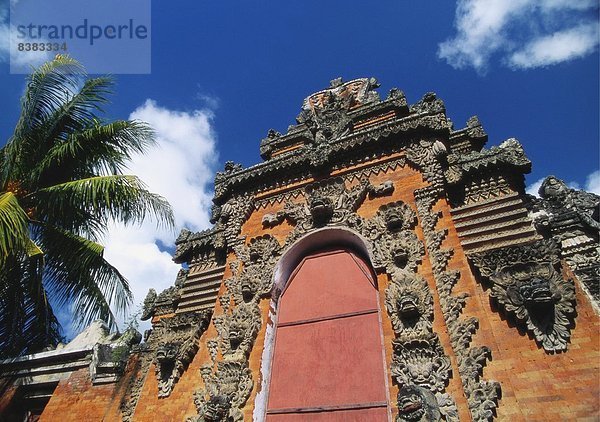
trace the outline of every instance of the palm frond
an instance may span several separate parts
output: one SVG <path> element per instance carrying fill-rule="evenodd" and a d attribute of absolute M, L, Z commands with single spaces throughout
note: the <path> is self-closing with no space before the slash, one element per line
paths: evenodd
<path fill-rule="evenodd" d="M 120 174 L 134 154 L 143 152 L 146 148 L 154 143 L 154 132 L 146 123 L 135 121 L 120 121 L 105 124 L 95 123 L 92 127 L 70 134 L 64 142 L 56 143 L 32 171 L 32 177 L 40 188 L 81 178 L 86 178 L 98 175 Z"/>
<path fill-rule="evenodd" d="M 55 345 L 62 340 L 59 324 L 49 301 L 42 282 L 43 257 L 39 255 L 29 258 L 25 254 L 10 257 L 0 275 L 0 359 L 38 352 L 49 345 Z"/>
<path fill-rule="evenodd" d="M 48 139 L 53 141 L 66 139 L 68 135 L 87 128 L 91 122 L 95 122 L 97 113 L 103 111 L 101 105 L 108 103 L 108 95 L 112 92 L 111 88 L 114 83 L 112 78 L 108 76 L 102 76 L 85 80 L 80 90 L 73 93 L 72 97 L 62 104 L 44 123 L 43 127 L 45 131 L 44 135 Z"/>
<path fill-rule="evenodd" d="M 45 259 L 44 284 L 55 299 L 57 306 L 71 305 L 79 326 L 85 326 L 95 319 L 101 318 L 110 325 L 115 326 L 116 318 L 111 309 L 111 304 L 119 314 L 124 314 L 133 297 L 127 279 L 114 267 L 107 262 L 103 256 L 104 247 L 97 243 L 65 231 L 42 224 L 36 224 L 35 233 L 38 240 L 46 252 Z"/>
<path fill-rule="evenodd" d="M 28 248 L 29 242 L 29 237 L 28 226 L 29 220 L 27 215 L 20 205 L 15 195 L 11 192 L 2 192 L 0 195 L 0 269 L 9 255 L 24 251 Z"/>
<path fill-rule="evenodd" d="M 15 130 L 17 136 L 29 131 L 33 128 L 45 125 L 52 115 L 64 105 L 75 93 L 83 78 L 87 75 L 82 65 L 75 60 L 65 55 L 57 55 L 55 59 L 47 62 L 38 67 L 28 78 L 26 92 L 22 100 L 22 112 Z"/>
<path fill-rule="evenodd" d="M 95 241 L 105 232 L 109 223 L 114 220 L 126 223 L 142 222 L 148 217 L 156 218 L 158 226 L 174 227 L 174 218 L 171 208 L 163 198 L 150 192 L 138 178 L 121 174 L 134 154 L 141 153 L 154 142 L 154 133 L 146 123 L 134 121 L 118 121 L 104 124 L 98 117 L 111 91 L 112 81 L 110 77 L 88 78 L 84 69 L 76 60 L 60 55 L 38 68 L 28 77 L 26 91 L 21 101 L 22 112 L 12 137 L 0 151 L 0 357 L 35 352 L 47 345 L 54 345 L 60 338 L 60 326 L 51 306 L 65 307 L 74 313 L 80 326 L 100 317 L 115 327 L 117 313 L 124 312 L 132 298 L 127 279 L 103 258 L 104 248 Z"/>
<path fill-rule="evenodd" d="M 84 68 L 75 60 L 65 55 L 59 55 L 54 59 L 40 66 L 28 77 L 26 91 L 21 101 L 22 111 L 13 135 L 3 149 L 4 159 L 4 165 L 1 173 L 0 184 L 4 185 L 7 180 L 16 179 L 27 171 L 26 163 L 31 156 L 37 156 L 37 151 L 40 146 L 40 139 L 36 134 L 60 108 L 74 96 L 86 74 Z"/>
<path fill-rule="evenodd" d="M 96 117 L 97 112 L 102 112 L 101 105 L 108 102 L 107 96 L 110 91 L 112 79 L 108 77 L 100 77 L 86 80 L 80 90 L 69 93 L 63 104 L 48 117 L 43 125 L 29 129 L 25 136 L 32 141 L 35 145 L 27 145 L 27 143 L 21 142 L 29 153 L 25 156 L 19 157 L 23 160 L 21 169 L 27 169 L 26 173 L 19 175 L 24 184 L 25 188 L 32 189 L 40 180 L 39 175 L 32 171 L 53 147 L 62 144 L 72 134 L 85 130 L 98 124 Z"/>
<path fill-rule="evenodd" d="M 39 207 L 38 211 L 40 215 L 53 216 L 45 222 L 60 227 L 64 227 L 63 221 L 68 221 L 74 210 L 81 210 L 95 217 L 98 221 L 105 222 L 112 220 L 120 221 L 126 224 L 141 222 L 150 216 L 155 217 L 159 226 L 174 227 L 174 219 L 172 211 L 167 201 L 159 195 L 149 192 L 138 177 L 130 175 L 112 175 L 108 176 L 100 176 L 63 183 L 38 190 L 33 196 Z"/>

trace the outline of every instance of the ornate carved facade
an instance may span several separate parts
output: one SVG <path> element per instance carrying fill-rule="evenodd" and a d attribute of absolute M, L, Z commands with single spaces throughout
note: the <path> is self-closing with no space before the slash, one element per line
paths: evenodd
<path fill-rule="evenodd" d="M 211 228 L 194 234 L 184 229 L 176 240 L 175 262 L 186 264 L 172 287 L 159 294 L 152 289 L 144 302 L 143 319 L 152 319 L 153 330 L 131 356 L 118 393 L 120 412 L 107 414 L 108 420 L 178 420 L 201 421 L 283 420 L 287 417 L 310 419 L 317 413 L 332 420 L 343 420 L 349 413 L 377 415 L 363 420 L 435 421 L 528 419 L 537 412 L 551 419 L 574 419 L 598 412 L 598 388 L 591 380 L 576 398 L 572 394 L 582 370 L 598 371 L 598 312 L 592 300 L 598 300 L 598 196 L 568 189 L 554 177 L 546 180 L 537 199 L 524 194 L 524 176 L 532 167 L 517 139 L 510 139 L 486 150 L 487 135 L 476 117 L 469 119 L 465 128 L 455 129 L 446 115 L 444 102 L 431 92 L 410 106 L 401 90 L 392 89 L 383 101 L 375 90 L 379 85 L 373 77 L 345 82 L 336 78 L 328 88 L 305 98 L 296 121 L 284 134 L 271 129 L 259 145 L 263 162 L 248 168 L 228 161 L 216 176 Z M 276 331 L 287 325 L 279 320 L 289 281 L 305 257 L 335 248 L 349 250 L 365 262 L 357 264 L 377 294 L 378 307 L 335 316 L 343 319 L 376 314 L 380 332 L 376 346 L 386 374 L 380 385 L 386 401 L 335 402 L 335 394 L 325 391 L 320 406 L 299 405 L 268 413 Z M 332 318 L 315 318 L 287 324 L 306 324 L 303 352 L 327 355 L 321 350 L 304 350 L 305 343 Z M 341 383 L 350 378 L 351 361 L 336 375 Z M 351 292 L 339 291 L 335 303 L 356 300 Z M 302 305 L 306 308 L 325 306 L 317 300 Z M 554 411 L 544 407 L 549 400 L 558 403 Z M 358 340 L 350 335 L 347 346 Z"/>

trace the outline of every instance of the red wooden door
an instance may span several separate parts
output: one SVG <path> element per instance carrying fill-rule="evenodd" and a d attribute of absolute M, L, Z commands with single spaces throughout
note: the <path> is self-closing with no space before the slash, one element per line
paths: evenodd
<path fill-rule="evenodd" d="M 377 290 L 372 276 L 365 262 L 345 249 L 311 255 L 304 259 L 293 274 L 279 302 L 276 334 L 269 389 L 267 416 L 268 422 L 315 421 L 387 421 L 386 379 L 378 310 Z"/>

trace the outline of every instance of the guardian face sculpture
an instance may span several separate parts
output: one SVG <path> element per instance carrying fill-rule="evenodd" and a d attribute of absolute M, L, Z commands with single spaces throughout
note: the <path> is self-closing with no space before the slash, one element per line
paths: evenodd
<path fill-rule="evenodd" d="M 413 385 L 402 386 L 399 392 L 397 398 L 399 412 L 396 421 L 399 422 L 434 422 L 441 420 L 441 415 L 435 398 L 431 392 L 424 388 Z"/>

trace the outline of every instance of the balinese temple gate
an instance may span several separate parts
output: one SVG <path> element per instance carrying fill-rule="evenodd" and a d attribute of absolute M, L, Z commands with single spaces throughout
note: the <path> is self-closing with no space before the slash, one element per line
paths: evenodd
<path fill-rule="evenodd" d="M 330 87 L 307 97 L 295 122 L 284 134 L 271 129 L 260 144 L 262 162 L 246 169 L 229 161 L 216 177 L 211 229 L 196 234 L 183 229 L 176 242 L 175 262 L 185 264 L 173 287 L 157 295 L 152 289 L 145 300 L 143 319 L 152 318 L 152 328 L 111 380 L 96 383 L 97 369 L 76 369 L 57 381 L 41 414 L 41 420 L 71 420 L 63 415 L 87 415 L 87 420 L 162 421 L 389 421 L 594 420 L 599 410 L 598 366 L 600 361 L 598 305 L 599 249 L 598 195 L 570 189 L 554 176 L 544 180 L 539 199 L 525 194 L 524 176 L 532 167 L 519 142 L 512 138 L 486 150 L 487 135 L 476 116 L 469 119 L 464 128 L 456 129 L 446 115 L 444 103 L 431 92 L 410 106 L 401 90 L 392 89 L 382 101 L 375 78 L 348 81 L 332 80 Z M 104 368 L 110 359 L 97 352 L 89 367 Z M 79 384 L 68 383 L 76 375 L 82 380 Z M 101 346 L 113 350 L 114 340 Z"/>

